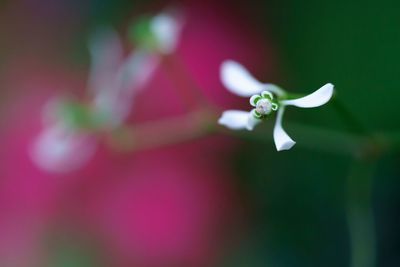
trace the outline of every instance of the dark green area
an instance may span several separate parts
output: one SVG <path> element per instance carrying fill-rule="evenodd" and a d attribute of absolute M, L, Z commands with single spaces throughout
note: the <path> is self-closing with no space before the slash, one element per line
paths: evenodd
<path fill-rule="evenodd" d="M 272 143 L 258 141 L 248 142 L 237 158 L 236 163 L 237 169 L 241 174 L 240 184 L 247 197 L 252 199 L 252 214 L 254 246 L 252 258 L 258 262 L 255 266 L 350 266 L 351 248 L 346 211 L 349 191 L 347 179 L 354 160 L 350 156 L 328 153 L 333 144 L 327 144 L 327 149 L 311 149 L 299 145 L 301 140 L 307 141 L 302 132 L 291 126 L 289 121 L 345 132 L 362 132 L 361 127 L 369 132 L 399 132 L 400 127 L 398 99 L 400 98 L 400 82 L 398 78 L 400 57 L 400 1 L 321 1 L 271 0 L 254 9 L 265 26 L 266 32 L 275 43 L 280 61 L 280 86 L 296 93 L 310 93 L 329 81 L 336 86 L 336 99 L 340 101 L 340 108 L 331 103 L 316 110 L 289 108 L 285 114 L 284 122 L 288 132 L 299 143 L 289 152 L 276 153 Z M 375 223 L 377 251 L 376 266 L 400 266 L 400 243 L 398 226 L 400 219 L 399 179 L 400 175 L 398 164 L 400 159 L 398 153 L 390 153 L 376 159 L 377 165 L 372 174 L 372 205 Z M 361 125 L 355 125 L 348 119 L 343 120 L 343 108 L 348 110 Z M 362 191 L 369 181 L 357 180 Z M 334 147 L 346 146 L 343 150 L 347 149 L 346 143 L 335 142 Z M 356 196 L 349 197 L 355 202 L 364 200 Z M 257 135 L 270 132 L 259 129 Z M 251 256 L 245 253 L 242 257 Z"/>
<path fill-rule="evenodd" d="M 283 69 L 282 86 L 301 92 L 310 92 L 327 82 L 331 82 L 336 85 L 337 95 L 354 114 L 365 124 L 372 129 L 389 131 L 399 128 L 399 120 L 395 119 L 398 112 L 398 106 L 393 100 L 400 97 L 400 90 L 398 78 L 400 57 L 399 49 L 400 45 L 400 17 L 398 13 L 400 6 L 400 2 L 387 0 L 378 2 L 374 1 L 347 1 L 343 0 L 327 1 L 310 0 L 306 1 L 285 0 L 285 1 L 272 0 L 265 4 L 265 23 L 268 23 L 278 46 Z M 329 108 L 322 108 L 321 113 L 309 112 L 309 116 L 300 115 L 304 121 L 321 121 L 320 117 L 326 117 L 333 114 Z M 332 128 L 339 126 L 339 121 L 330 119 L 329 124 Z"/>

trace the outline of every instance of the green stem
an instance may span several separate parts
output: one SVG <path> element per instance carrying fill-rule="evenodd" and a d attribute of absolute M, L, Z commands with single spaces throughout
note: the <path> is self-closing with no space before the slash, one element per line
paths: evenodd
<path fill-rule="evenodd" d="M 347 182 L 347 220 L 349 229 L 351 253 L 351 267 L 374 267 L 376 258 L 376 250 L 375 229 L 372 209 L 371 204 L 372 187 L 373 175 L 375 167 L 375 161 L 370 161 L 363 159 L 355 160 L 350 171 Z"/>

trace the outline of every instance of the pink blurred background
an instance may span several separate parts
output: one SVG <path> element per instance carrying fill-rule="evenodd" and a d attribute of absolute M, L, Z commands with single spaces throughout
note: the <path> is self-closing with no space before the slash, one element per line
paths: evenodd
<path fill-rule="evenodd" d="M 229 162 L 238 143 L 217 135 L 179 144 L 135 152 L 117 151 L 102 137 L 93 157 L 82 168 L 66 173 L 52 173 L 42 169 L 33 162 L 30 153 L 33 142 L 43 127 L 42 118 L 43 108 L 49 100 L 58 95 L 73 95 L 83 100 L 89 68 L 88 62 L 79 58 L 89 58 L 80 24 L 87 25 L 90 4 L 65 1 L 37 1 L 19 0 L 1 4 L 1 27 L 6 33 L 0 49 L 4 58 L 1 68 L 0 184 L 0 267 L 81 266 L 215 266 L 240 239 L 243 218 L 241 198 Z M 248 65 L 253 69 L 272 75 L 273 59 L 268 41 L 261 38 L 256 27 L 243 20 L 247 11 L 233 8 L 225 9 L 225 3 L 211 1 L 185 1 L 182 5 L 186 19 L 175 55 L 186 69 L 182 75 L 190 76 L 208 99 L 222 109 L 240 103 L 223 88 L 219 80 L 219 66 L 224 59 L 234 58 Z M 186 114 L 186 109 L 170 76 L 169 66 L 162 61 L 136 99 L 128 124 L 134 125 Z M 125 33 L 128 23 L 143 11 L 156 13 L 168 3 L 149 5 L 141 3 L 125 17 L 115 26 L 124 41 L 126 51 L 136 49 L 129 44 Z"/>

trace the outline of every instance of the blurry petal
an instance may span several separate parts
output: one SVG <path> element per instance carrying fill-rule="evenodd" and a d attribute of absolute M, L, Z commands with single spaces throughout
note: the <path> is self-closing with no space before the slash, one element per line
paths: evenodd
<path fill-rule="evenodd" d="M 55 126 L 46 128 L 37 138 L 32 148 L 31 155 L 34 162 L 42 169 L 46 171 L 59 173 L 72 171 L 78 169 L 88 162 L 95 152 L 96 148 L 96 139 L 92 136 L 82 133 L 82 134 L 74 132 L 70 129 L 59 125 L 53 125 Z"/>
<path fill-rule="evenodd" d="M 158 44 L 160 49 L 162 53 L 167 54 L 172 53 L 175 49 L 178 42 L 182 26 L 182 16 L 177 11 L 175 12 L 169 11 L 171 12 L 164 12 L 156 16 L 152 19 L 150 27 L 159 44 Z"/>
<path fill-rule="evenodd" d="M 334 88 L 334 86 L 330 83 L 328 83 L 316 91 L 304 97 L 296 99 L 290 100 L 285 100 L 280 102 L 284 105 L 291 105 L 303 108 L 308 108 L 317 107 L 323 105 L 329 101 L 333 94 Z"/>
<path fill-rule="evenodd" d="M 221 80 L 224 86 L 231 92 L 237 95 L 244 97 L 251 97 L 252 95 L 259 94 L 263 91 L 266 90 L 277 95 L 283 95 L 284 93 L 281 89 L 276 86 L 272 84 L 262 83 L 252 76 L 246 68 L 240 64 L 232 60 L 227 60 L 222 63 L 221 68 Z"/>
<path fill-rule="evenodd" d="M 246 111 L 232 110 L 228 110 L 223 112 L 221 117 L 219 118 L 218 123 L 225 126 L 230 129 L 234 130 L 247 129 L 249 128 L 249 119 L 252 115 L 250 113 Z"/>
<path fill-rule="evenodd" d="M 89 89 L 95 92 L 103 90 L 108 90 L 114 84 L 114 76 L 117 69 L 122 60 L 123 54 L 121 42 L 116 32 L 107 28 L 99 30 L 93 35 L 89 41 L 89 49 L 91 57 L 91 68 L 89 76 Z"/>
<path fill-rule="evenodd" d="M 123 123 L 130 113 L 134 104 L 134 95 L 140 90 L 150 81 L 152 75 L 159 63 L 160 59 L 157 55 L 141 50 L 137 50 L 128 57 L 119 67 L 114 78 L 113 83 L 107 90 L 103 90 L 97 93 L 94 98 L 94 106 L 97 113 L 107 120 L 105 126 L 108 128 L 114 128 Z"/>
<path fill-rule="evenodd" d="M 117 77 L 118 90 L 133 93 L 143 87 L 149 81 L 151 76 L 158 65 L 160 60 L 158 56 L 143 50 L 137 50 L 130 55 L 123 63 L 119 69 Z"/>
<path fill-rule="evenodd" d="M 294 146 L 296 142 L 291 139 L 282 127 L 282 118 L 284 111 L 284 107 L 282 107 L 278 110 L 274 129 L 273 136 L 277 151 L 288 150 L 290 149 Z"/>

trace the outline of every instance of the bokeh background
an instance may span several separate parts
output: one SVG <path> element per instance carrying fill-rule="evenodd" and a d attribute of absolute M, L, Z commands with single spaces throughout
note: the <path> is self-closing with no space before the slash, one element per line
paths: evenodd
<path fill-rule="evenodd" d="M 400 184 L 399 153 L 400 127 L 399 114 L 400 82 L 398 78 L 400 57 L 400 4 L 395 1 L 296 0 L 238 1 L 132 1 L 2 0 L 0 7 L 0 267 L 41 267 L 210 266 L 214 267 L 299 266 L 400 266 Z M 335 100 L 319 109 L 301 110 L 290 109 L 285 115 L 285 127 L 298 144 L 290 151 L 276 153 L 272 138 L 272 123 L 268 122 L 251 133 L 231 133 L 217 128 L 217 133 L 188 139 L 180 136 L 171 144 L 137 151 L 127 143 L 122 151 L 109 143 L 109 137 L 102 138 L 94 156 L 84 166 L 71 172 L 51 173 L 33 163 L 29 150 L 43 126 L 41 113 L 46 103 L 56 95 L 72 95 L 83 100 L 90 68 L 90 57 L 87 45 L 89 36 L 100 27 L 112 26 L 123 39 L 125 54 L 138 48 L 128 40 L 129 26 L 143 14 L 155 14 L 170 5 L 184 9 L 185 21 L 174 55 L 182 66 L 178 70 L 162 61 L 137 97 L 127 124 L 134 126 L 187 114 L 187 106 L 179 95 L 192 83 L 219 111 L 229 108 L 247 107 L 247 100 L 231 95 L 219 82 L 219 66 L 224 59 L 234 59 L 243 63 L 262 81 L 270 81 L 296 93 L 309 93 L 330 81 L 336 86 Z M 168 124 L 143 140 L 151 144 L 171 128 Z M 378 136 L 379 144 L 364 140 L 371 135 Z M 176 85 L 176 77 L 183 77 Z"/>

